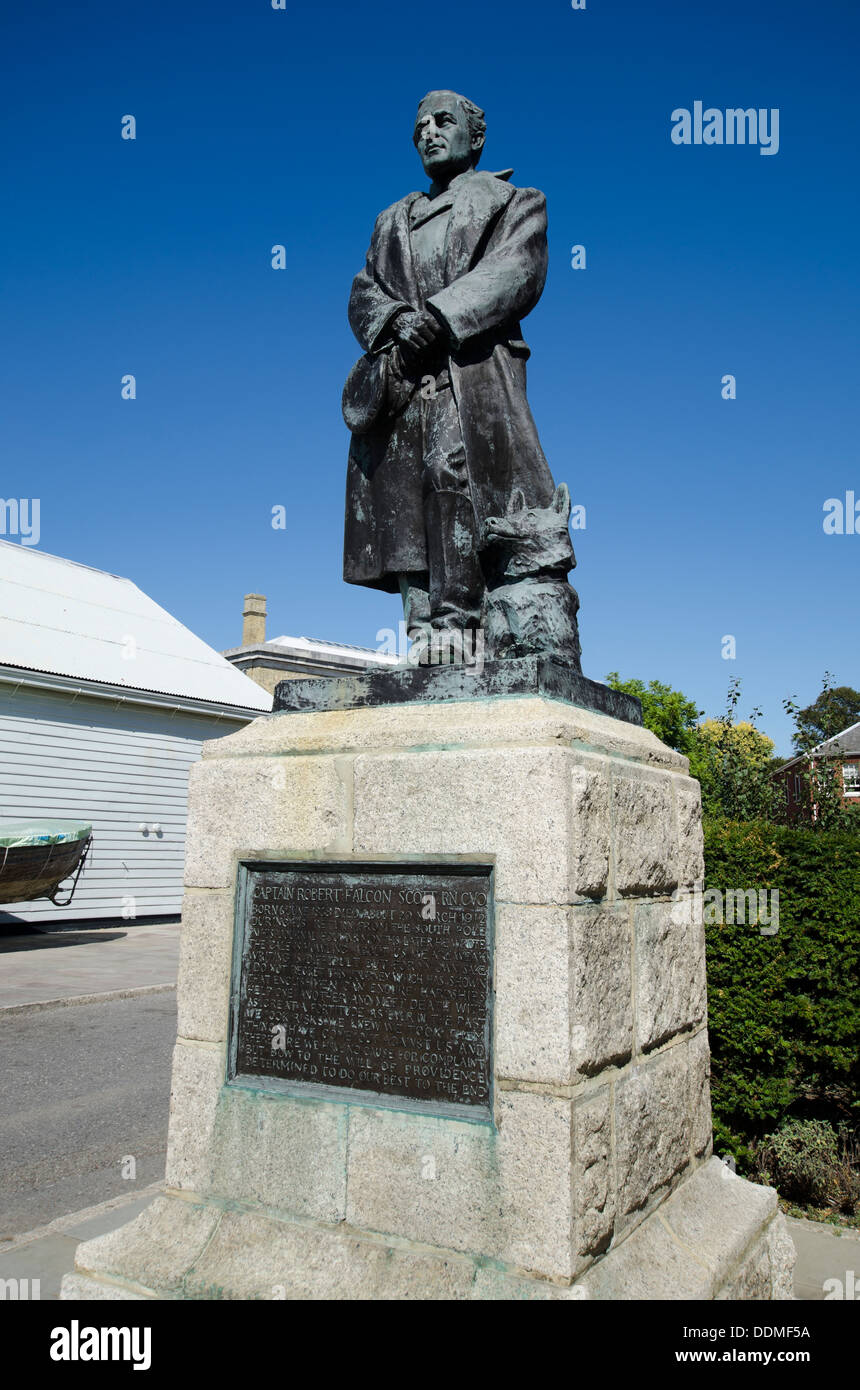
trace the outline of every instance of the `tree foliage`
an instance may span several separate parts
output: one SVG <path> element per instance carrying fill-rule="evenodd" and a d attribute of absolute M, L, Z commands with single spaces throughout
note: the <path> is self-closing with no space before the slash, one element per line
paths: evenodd
<path fill-rule="evenodd" d="M 857 1123 L 860 1058 L 860 809 L 842 798 L 840 760 L 803 758 L 790 772 L 802 780 L 800 824 L 788 824 L 785 786 L 774 776 L 773 742 L 758 727 L 760 710 L 739 719 L 740 681 L 730 682 L 725 712 L 716 719 L 702 719 L 693 700 L 659 681 L 623 680 L 613 672 L 608 683 L 642 700 L 644 724 L 664 742 L 689 757 L 691 774 L 701 782 L 705 825 L 706 888 L 779 892 L 779 929 L 775 935 L 763 934 L 755 925 L 720 922 L 706 924 L 710 1040 L 712 1051 L 712 1097 L 716 1145 L 751 1172 L 779 1127 L 813 1119 L 851 1131 Z M 795 724 L 794 745 L 803 753 L 860 718 L 860 695 L 849 687 L 835 687 L 827 674 L 819 699 L 802 710 L 792 699 L 782 702 Z"/>
<path fill-rule="evenodd" d="M 704 815 L 736 821 L 761 819 L 780 824 L 789 819 L 785 784 L 772 775 L 784 760 L 774 757 L 774 742 L 757 727 L 762 712 L 754 708 L 746 719 L 737 718 L 742 686 L 737 677 L 730 682 L 725 712 L 717 718 L 702 719 L 702 713 L 687 695 L 658 680 L 622 679 L 616 671 L 606 677 L 610 687 L 637 697 L 642 703 L 644 725 L 666 744 L 689 758 L 691 775 L 701 782 Z M 838 759 L 804 761 L 791 771 L 801 782 L 801 800 L 792 813 L 793 819 L 819 830 L 836 829 L 856 830 L 860 821 L 860 806 L 846 802 L 842 795 L 841 766 Z M 795 724 L 794 742 L 813 747 L 834 724 L 839 733 L 851 719 L 855 696 L 860 711 L 860 694 L 846 686 L 834 687 L 827 672 L 819 698 L 804 710 L 789 698 L 782 703 Z"/>
<path fill-rule="evenodd" d="M 727 727 L 721 719 L 712 718 L 703 720 L 697 727 L 697 737 L 706 745 L 717 747 L 724 741 L 731 743 L 745 761 L 769 766 L 773 757 L 774 741 L 763 733 L 749 720 L 742 720 Z"/>
<path fill-rule="evenodd" d="M 813 750 L 819 743 L 840 733 L 855 720 L 860 703 L 860 694 L 849 687 L 832 687 L 832 675 L 828 671 L 824 677 L 821 693 L 812 705 L 802 710 L 791 697 L 783 701 L 786 712 L 795 722 L 794 744 L 804 755 L 792 773 L 800 779 L 801 797 L 794 818 L 814 828 L 856 830 L 860 825 L 860 806 L 846 800 L 843 794 L 842 763 L 838 756 L 816 757 Z"/>
<path fill-rule="evenodd" d="M 804 708 L 797 707 L 792 700 L 784 702 L 789 712 L 793 714 L 796 726 L 792 741 L 797 752 L 806 752 L 818 744 L 839 734 L 860 719 L 860 692 L 849 686 L 833 687 L 833 676 L 828 671 L 825 675 L 821 692 L 813 703 Z"/>
<path fill-rule="evenodd" d="M 741 691 L 740 681 L 736 679 L 730 683 L 725 713 L 718 718 L 706 721 L 696 728 L 693 750 L 690 755 L 690 771 L 701 783 L 703 811 L 708 816 L 739 821 L 763 819 L 778 820 L 785 812 L 785 792 L 771 780 L 771 759 L 774 743 L 756 727 L 761 712 L 755 708 L 747 721 L 736 721 L 736 713 Z"/>
<path fill-rule="evenodd" d="M 621 679 L 618 672 L 610 672 L 606 681 L 612 689 L 637 697 L 642 703 L 644 725 L 670 747 L 689 757 L 694 747 L 696 725 L 703 712 L 681 692 L 656 680 L 651 680 L 647 686 L 638 678 Z"/>
<path fill-rule="evenodd" d="M 765 936 L 753 926 L 722 922 L 706 925 L 710 1040 L 712 1051 L 712 1097 L 718 1142 L 748 1162 L 750 1143 L 773 1131 L 789 1114 L 838 1122 L 856 1120 L 860 1077 L 860 873 L 860 835 L 759 823 L 738 824 L 724 820 L 705 822 L 706 887 L 721 890 L 746 886 L 779 891 L 779 931 Z"/>

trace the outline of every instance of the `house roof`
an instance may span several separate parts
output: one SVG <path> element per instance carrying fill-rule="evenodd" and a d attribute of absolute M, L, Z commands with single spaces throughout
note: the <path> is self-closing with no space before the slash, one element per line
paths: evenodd
<path fill-rule="evenodd" d="M 836 735 L 820 743 L 806 753 L 798 755 L 784 763 L 776 772 L 783 772 L 810 757 L 852 757 L 860 755 L 860 720 Z"/>
<path fill-rule="evenodd" d="M 353 658 L 364 664 L 384 665 L 397 664 L 399 659 L 397 655 L 354 645 L 319 639 L 311 639 L 305 636 L 295 637 L 284 635 L 267 641 L 266 645 L 282 649 L 287 648 L 303 651 L 314 655 L 338 657 L 347 659 Z"/>
<path fill-rule="evenodd" d="M 397 665 L 400 657 L 395 653 L 386 653 L 371 649 L 332 641 L 284 635 L 257 644 L 229 649 L 222 654 L 233 662 L 238 662 L 245 666 L 270 661 L 272 665 L 280 665 L 297 669 L 318 667 L 338 671 L 365 671 L 368 667 Z"/>
<path fill-rule="evenodd" d="M 147 693 L 172 696 L 207 704 L 257 712 L 270 711 L 273 697 L 152 600 L 130 580 L 20 544 L 0 540 L 0 665 Z"/>
<path fill-rule="evenodd" d="M 832 738 L 824 741 L 813 750 L 814 753 L 826 756 L 841 756 L 847 754 L 860 754 L 860 720 Z"/>

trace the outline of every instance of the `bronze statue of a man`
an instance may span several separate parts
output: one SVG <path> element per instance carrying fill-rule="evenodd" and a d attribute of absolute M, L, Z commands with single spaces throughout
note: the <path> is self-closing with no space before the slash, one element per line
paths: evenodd
<path fill-rule="evenodd" d="M 430 182 L 429 190 L 409 194 L 378 215 L 364 269 L 353 280 L 348 319 L 365 355 L 355 364 L 344 391 L 344 417 L 353 434 L 348 463 L 344 564 L 346 582 L 402 593 L 407 628 L 429 623 L 437 632 L 462 631 L 479 623 L 486 584 L 479 556 L 487 519 L 506 512 L 515 496 L 518 508 L 549 508 L 557 495 L 526 397 L 526 347 L 519 323 L 541 297 L 547 270 L 546 211 L 543 193 L 509 183 L 511 172 L 485 173 L 476 168 L 485 139 L 484 113 L 468 99 L 445 90 L 428 93 L 418 108 L 413 138 Z"/>

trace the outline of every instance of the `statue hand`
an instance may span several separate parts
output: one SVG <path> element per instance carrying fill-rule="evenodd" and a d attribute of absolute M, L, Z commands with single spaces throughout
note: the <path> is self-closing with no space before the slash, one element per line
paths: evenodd
<path fill-rule="evenodd" d="M 409 311 L 399 314 L 392 324 L 392 334 L 403 350 L 407 359 L 415 360 L 423 356 L 437 344 L 444 335 L 444 328 L 440 321 L 427 310 L 413 312 Z"/>

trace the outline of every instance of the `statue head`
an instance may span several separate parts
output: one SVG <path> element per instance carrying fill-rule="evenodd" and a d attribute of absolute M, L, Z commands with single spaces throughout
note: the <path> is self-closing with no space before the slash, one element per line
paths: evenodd
<path fill-rule="evenodd" d="M 438 185 L 445 187 L 456 175 L 476 166 L 485 140 L 486 127 L 483 110 L 464 97 L 447 89 L 428 93 L 419 104 L 413 137 L 426 174 Z"/>

